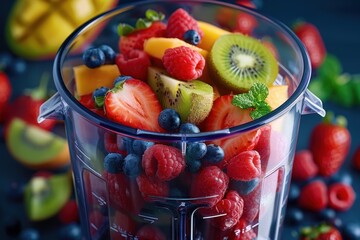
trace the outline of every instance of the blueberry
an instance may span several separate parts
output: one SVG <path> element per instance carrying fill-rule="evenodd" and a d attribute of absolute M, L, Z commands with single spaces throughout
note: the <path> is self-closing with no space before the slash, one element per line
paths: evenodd
<path fill-rule="evenodd" d="M 331 209 L 325 209 L 323 210 L 319 213 L 319 215 L 320 219 L 325 221 L 327 222 L 331 222 L 336 218 L 336 214 L 335 210 Z"/>
<path fill-rule="evenodd" d="M 104 101 L 106 93 L 109 91 L 109 88 L 105 87 L 102 87 L 95 89 L 92 96 L 94 100 L 95 104 L 95 107 L 100 108 L 102 108 L 104 104 Z"/>
<path fill-rule="evenodd" d="M 300 188 L 297 184 L 292 183 L 290 186 L 290 189 L 288 195 L 288 201 L 291 203 L 296 202 L 298 199 L 299 198 L 301 189 Z"/>
<path fill-rule="evenodd" d="M 186 162 L 187 168 L 189 172 L 194 173 L 195 173 L 199 171 L 202 165 L 201 161 L 197 159 L 192 159 L 188 157 L 187 156 Z"/>
<path fill-rule="evenodd" d="M 103 51 L 98 48 L 88 48 L 83 54 L 82 58 L 85 65 L 90 68 L 96 68 L 104 64 L 105 62 L 105 55 Z"/>
<path fill-rule="evenodd" d="M 300 209 L 296 208 L 289 208 L 286 212 L 286 222 L 292 224 L 297 224 L 301 222 L 304 218 L 304 214 L 303 213 Z"/>
<path fill-rule="evenodd" d="M 360 240 L 360 224 L 352 222 L 353 223 L 347 223 L 345 227 L 344 225 L 343 231 L 345 238 L 345 239 L 352 240 Z"/>
<path fill-rule="evenodd" d="M 101 50 L 102 50 L 105 55 L 105 63 L 110 64 L 114 64 L 115 62 L 116 52 L 108 45 L 102 45 L 98 48 Z"/>
<path fill-rule="evenodd" d="M 145 151 L 145 150 L 154 145 L 154 143 L 149 141 L 138 140 L 134 140 L 132 144 L 132 146 L 134 153 L 140 155 L 138 156 L 142 156 Z"/>
<path fill-rule="evenodd" d="M 346 172 L 342 173 L 338 173 L 340 172 L 337 173 L 331 177 L 330 182 L 329 180 L 329 184 L 336 183 L 342 183 L 350 185 L 352 185 L 352 179 L 353 181 L 351 174 Z"/>
<path fill-rule="evenodd" d="M 127 79 L 131 79 L 133 77 L 129 76 L 124 76 L 122 75 L 118 77 L 114 80 L 113 86 L 114 84 L 115 88 L 118 84 L 123 82 L 127 80 Z"/>
<path fill-rule="evenodd" d="M 82 239 L 82 235 L 80 226 L 79 225 L 75 223 L 72 223 L 61 227 L 59 231 L 58 239 L 65 240 L 80 240 Z"/>
<path fill-rule="evenodd" d="M 207 152 L 207 147 L 205 143 L 199 142 L 194 142 L 192 143 L 188 143 L 186 150 L 186 154 L 187 156 L 192 158 L 193 159 L 200 159 L 204 157 Z"/>
<path fill-rule="evenodd" d="M 259 178 L 255 178 L 249 181 L 233 181 L 231 185 L 231 188 L 236 190 L 241 195 L 247 195 L 253 191 L 257 186 L 259 183 Z"/>
<path fill-rule="evenodd" d="M 200 131 L 200 130 L 195 124 L 189 123 L 184 123 L 180 125 L 179 129 L 179 133 L 184 133 L 182 134 L 189 133 L 187 134 L 199 133 Z"/>
<path fill-rule="evenodd" d="M 204 157 L 204 160 L 208 161 L 212 163 L 217 163 L 223 160 L 224 158 L 224 153 L 223 149 L 219 146 L 214 144 L 211 144 L 207 145 L 207 151 Z"/>
<path fill-rule="evenodd" d="M 139 176 L 142 170 L 141 165 L 141 158 L 139 155 L 135 154 L 129 154 L 124 158 L 123 169 L 124 173 L 128 176 L 130 177 L 134 177 Z"/>
<path fill-rule="evenodd" d="M 124 160 L 122 155 L 118 153 L 110 153 L 106 155 L 104 159 L 104 167 L 107 172 L 115 174 L 121 172 L 122 170 Z"/>
<path fill-rule="evenodd" d="M 120 150 L 125 150 L 128 154 L 130 153 L 134 153 L 133 146 L 133 141 L 135 141 L 131 138 L 125 137 L 119 137 L 117 140 L 118 144 L 120 145 L 118 146 Z"/>
<path fill-rule="evenodd" d="M 40 235 L 38 231 L 38 230 L 32 228 L 29 228 L 25 229 L 20 233 L 19 240 L 36 240 L 40 239 Z"/>
<path fill-rule="evenodd" d="M 3 71 L 7 71 L 11 65 L 13 61 L 13 58 L 11 54 L 7 52 L 1 52 L 0 55 L 0 69 L 5 70 Z"/>
<path fill-rule="evenodd" d="M 186 31 L 183 36 L 184 41 L 193 45 L 198 45 L 201 39 L 201 38 L 198 32 L 194 30 L 191 29 L 191 30 Z"/>
<path fill-rule="evenodd" d="M 20 59 L 17 59 L 13 60 L 13 61 L 9 67 L 10 67 L 11 72 L 15 73 L 16 74 L 20 74 L 25 72 L 27 67 L 27 65 L 25 61 L 26 60 Z"/>
<path fill-rule="evenodd" d="M 181 122 L 180 115 L 173 109 L 167 108 L 160 112 L 158 119 L 158 122 L 160 126 L 164 129 L 168 131 L 174 131 L 179 128 Z"/>

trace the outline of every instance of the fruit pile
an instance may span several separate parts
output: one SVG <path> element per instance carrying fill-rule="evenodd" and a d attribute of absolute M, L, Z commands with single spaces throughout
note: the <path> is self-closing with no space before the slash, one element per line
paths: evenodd
<path fill-rule="evenodd" d="M 74 66 L 75 95 L 82 105 L 102 117 L 126 126 L 143 130 L 168 134 L 195 134 L 231 128 L 261 117 L 278 107 L 288 99 L 288 85 L 274 84 L 279 75 L 279 67 L 273 52 L 260 40 L 241 33 L 228 31 L 206 22 L 198 21 L 180 7 L 166 19 L 162 13 L 146 10 L 145 17 L 137 20 L 135 26 L 120 24 L 118 50 L 106 45 L 93 46 L 82 53 L 83 65 Z M 259 219 L 261 182 L 269 166 L 275 167 L 281 159 L 274 157 L 269 161 L 271 137 L 274 142 L 284 142 L 283 147 L 287 146 L 285 138 L 269 124 L 260 128 L 219 140 L 187 142 L 152 142 L 106 132 L 104 136 L 105 154 L 101 174 L 106 183 L 108 194 L 112 235 L 140 236 L 145 232 L 156 232 L 158 239 L 166 239 L 169 234 L 165 223 L 148 225 L 136 216 L 143 215 L 144 210 L 153 211 L 162 204 L 174 214 L 180 210 L 181 199 L 186 199 L 185 216 L 194 212 L 199 226 L 203 220 L 208 228 L 197 227 L 197 233 L 207 238 L 214 234 L 232 239 L 251 239 L 257 235 L 256 230 L 251 228 Z M 98 234 L 106 217 L 98 207 L 90 207 L 90 219 L 95 219 L 90 224 L 91 234 Z M 97 188 L 92 174 L 86 174 L 85 189 L 90 192 Z M 169 212 L 156 213 L 156 218 L 170 217 Z M 97 202 L 89 193 L 88 202 Z"/>

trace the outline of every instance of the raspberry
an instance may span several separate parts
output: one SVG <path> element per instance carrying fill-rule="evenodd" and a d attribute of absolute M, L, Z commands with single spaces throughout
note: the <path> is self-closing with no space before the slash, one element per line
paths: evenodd
<path fill-rule="evenodd" d="M 147 80 L 147 74 L 148 68 L 150 65 L 150 60 L 147 54 L 143 51 L 134 49 L 134 50 L 129 51 L 126 55 L 124 54 L 118 54 L 115 60 L 116 63 L 122 75 L 127 75 L 133 77 L 133 78 L 145 81 Z"/>
<path fill-rule="evenodd" d="M 91 109 L 95 108 L 95 103 L 93 98 L 92 97 L 92 93 L 89 94 L 80 96 L 79 101 L 82 105 L 89 109 Z"/>
<path fill-rule="evenodd" d="M 262 172 L 265 172 L 267 167 L 270 155 L 270 143 L 271 129 L 271 125 L 267 125 L 261 128 L 261 133 L 258 141 L 254 149 L 255 150 L 259 153 L 261 161 L 261 168 Z"/>
<path fill-rule="evenodd" d="M 199 35 L 201 39 L 203 37 L 203 33 L 201 29 L 199 27 L 196 20 L 187 12 L 183 9 L 179 8 L 170 15 L 168 21 L 166 32 L 167 37 L 172 38 L 178 38 L 184 40 L 184 34 L 189 30 L 195 30 Z"/>
<path fill-rule="evenodd" d="M 169 186 L 167 182 L 160 181 L 160 180 L 155 178 L 149 177 L 145 175 L 141 175 L 136 178 L 136 179 L 138 186 L 139 189 L 144 199 L 149 201 L 153 199 L 150 198 L 154 196 L 159 197 L 167 197 L 169 194 Z"/>
<path fill-rule="evenodd" d="M 309 183 L 302 188 L 300 194 L 298 201 L 299 199 L 299 205 L 304 209 L 316 212 L 320 212 L 321 210 L 325 209 L 328 203 L 327 187 L 325 183 L 321 180 L 317 180 Z"/>
<path fill-rule="evenodd" d="M 169 146 L 160 144 L 157 144 L 150 147 L 144 152 L 142 160 L 142 165 L 146 175 L 151 177 L 155 177 L 162 181 L 168 181 L 173 179 L 177 177 L 184 170 L 185 166 L 185 161 L 180 150 L 174 147 Z"/>
<path fill-rule="evenodd" d="M 68 224 L 73 222 L 77 222 L 79 221 L 79 217 L 78 208 L 76 200 L 69 200 L 60 211 L 58 215 L 59 221 L 64 224 Z"/>
<path fill-rule="evenodd" d="M 144 225 L 137 231 L 136 236 L 138 239 L 145 240 L 166 240 L 166 236 L 157 228 L 153 226 L 149 225 Z"/>
<path fill-rule="evenodd" d="M 105 150 L 109 153 L 119 153 L 125 156 L 126 155 L 126 151 L 122 150 L 120 150 L 117 142 L 117 135 L 109 132 L 105 132 L 104 137 L 104 144 Z"/>
<path fill-rule="evenodd" d="M 313 159 L 312 153 L 308 150 L 297 151 L 294 158 L 292 174 L 292 179 L 295 180 L 303 181 L 311 178 L 316 176 L 318 172 L 318 168 Z"/>
<path fill-rule="evenodd" d="M 236 191 L 230 191 L 226 196 L 226 197 L 219 202 L 213 207 L 204 209 L 201 209 L 201 214 L 208 216 L 225 215 L 223 216 L 215 217 L 210 220 L 212 225 L 222 231 L 226 231 L 236 225 L 242 214 L 243 210 L 244 203 L 242 198 L 238 194 Z"/>
<path fill-rule="evenodd" d="M 179 46 L 181 47 L 170 48 L 166 50 L 162 59 L 164 67 L 171 76 L 177 79 L 187 81 L 193 80 L 199 78 L 202 74 L 203 70 L 205 66 L 205 59 L 200 53 L 185 46 Z"/>
<path fill-rule="evenodd" d="M 120 53 L 127 55 L 128 53 L 134 49 L 143 50 L 143 45 L 145 40 L 150 38 L 153 37 L 164 37 L 166 32 L 166 26 L 164 23 L 160 22 L 153 22 L 149 28 L 138 30 L 126 36 L 122 36 L 119 41 L 119 47 Z"/>
<path fill-rule="evenodd" d="M 356 169 L 360 171 L 360 147 L 359 145 L 355 152 L 352 158 L 352 161 L 353 165 L 355 168 Z"/>
<path fill-rule="evenodd" d="M 201 197 L 206 199 L 196 201 L 200 203 L 205 203 L 209 204 L 209 207 L 212 207 L 223 198 L 228 186 L 229 180 L 228 176 L 217 166 L 208 166 L 199 171 L 195 176 L 191 188 L 191 197 L 197 198 Z M 208 196 L 215 196 L 211 198 Z"/>
<path fill-rule="evenodd" d="M 247 151 L 242 152 L 229 160 L 229 163 L 227 167 L 227 173 L 230 178 L 235 180 L 244 181 L 249 181 L 260 176 L 261 174 L 261 167 L 260 156 L 257 151 L 251 150 Z"/>
<path fill-rule="evenodd" d="M 337 211 L 345 211 L 351 208 L 355 200 L 355 193 L 353 189 L 350 185 L 342 183 L 333 183 L 335 184 L 330 185 L 328 190 L 329 206 L 331 208 Z"/>

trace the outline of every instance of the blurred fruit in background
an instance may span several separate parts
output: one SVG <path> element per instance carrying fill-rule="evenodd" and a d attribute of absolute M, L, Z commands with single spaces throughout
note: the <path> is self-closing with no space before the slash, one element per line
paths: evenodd
<path fill-rule="evenodd" d="M 100 13 L 109 10 L 117 4 L 118 0 L 101 1 L 103 0 L 79 0 L 75 1 L 69 0 L 41 1 L 43 0 L 17 0 L 13 6 L 6 24 L 6 40 L 11 50 L 16 54 L 22 57 L 30 59 L 41 59 L 54 56 L 63 41 L 79 26 L 86 21 Z M 88 39 L 84 39 L 84 43 Z"/>

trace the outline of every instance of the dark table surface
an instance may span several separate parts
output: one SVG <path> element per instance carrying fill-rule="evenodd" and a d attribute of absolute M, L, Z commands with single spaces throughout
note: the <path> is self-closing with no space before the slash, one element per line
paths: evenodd
<path fill-rule="evenodd" d="M 327 0 L 270 0 L 258 1 L 262 3 L 260 12 L 276 18 L 289 26 L 298 19 L 302 19 L 311 22 L 319 28 L 328 52 L 338 57 L 342 64 L 344 72 L 355 74 L 360 73 L 360 0 L 343 0 L 339 1 Z M 11 202 L 6 198 L 6 189 L 12 181 L 27 181 L 33 172 L 13 160 L 6 148 L 4 138 L 0 139 L 0 157 L 2 164 L 0 168 L 0 224 L 4 224 L 8 218 L 17 217 L 22 219 L 24 226 L 32 226 L 25 218 L 22 204 Z M 360 173 L 353 171 L 350 162 L 356 147 L 360 146 L 360 128 L 358 127 L 360 119 L 360 107 L 345 108 L 330 102 L 324 102 L 325 110 L 346 116 L 348 120 L 348 127 L 352 136 L 352 143 L 350 152 L 341 171 L 350 173 L 353 178 L 353 185 L 358 196 L 351 211 L 337 214 L 344 224 L 360 220 Z M 36 87 L 43 71 L 51 72 L 52 60 L 44 61 L 26 61 L 26 71 L 22 73 L 9 75 L 13 88 L 13 97 L 17 96 L 26 88 Z M 297 149 L 303 149 L 307 147 L 311 129 L 321 121 L 321 117 L 316 115 L 304 115 L 302 119 L 300 129 Z M 0 52 L 8 50 L 3 38 L 4 26 L 8 12 L 14 1 L 2 0 L 0 11 Z M 43 239 L 55 239 L 54 234 L 57 227 L 52 221 L 46 223 L 34 226 L 42 229 Z M 296 232 L 300 226 L 293 226 L 285 225 L 282 240 L 296 239 Z M 305 214 L 305 219 L 301 225 L 308 225 L 317 221 L 313 214 Z M 0 239 L 7 239 L 2 226 L 0 232 Z M 50 88 L 55 89 L 51 83 Z M 120 4 L 124 2 L 120 0 Z"/>

